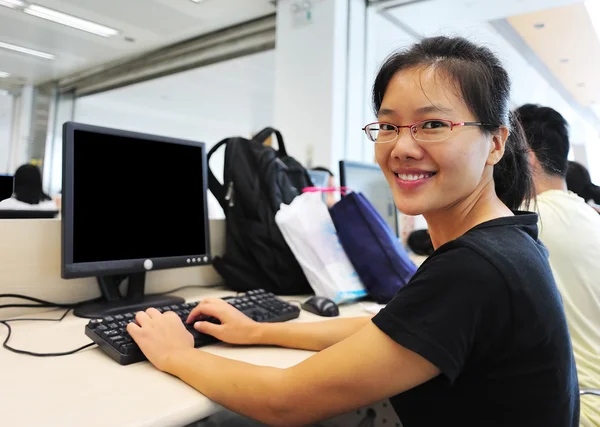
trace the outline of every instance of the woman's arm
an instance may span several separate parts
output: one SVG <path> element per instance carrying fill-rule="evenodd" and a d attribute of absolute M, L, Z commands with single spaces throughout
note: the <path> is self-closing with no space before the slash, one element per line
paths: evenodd
<path fill-rule="evenodd" d="M 440 370 L 417 354 L 399 345 L 370 322 L 356 333 L 318 353 L 299 364 L 287 369 L 281 369 L 253 365 L 216 356 L 193 348 L 193 340 L 176 315 L 170 312 L 163 314 L 154 309 L 150 309 L 135 316 L 138 324 L 130 323 L 127 328 L 146 356 L 157 368 L 178 377 L 215 402 L 229 409 L 270 425 L 298 426 L 325 419 L 375 402 L 410 389 L 438 375 Z"/>
<path fill-rule="evenodd" d="M 259 323 L 251 320 L 229 304 L 220 299 L 212 298 L 206 298 L 191 313 L 188 319 L 188 323 L 192 323 L 198 316 L 203 315 L 214 317 L 221 321 L 221 325 L 214 324 L 209 322 L 196 322 L 195 327 L 198 331 L 214 336 L 222 341 L 233 344 L 256 345 L 270 345 L 314 351 L 320 351 L 343 340 L 358 331 L 369 322 L 372 316 L 345 318 L 307 323 L 294 322 L 272 323 Z"/>
<path fill-rule="evenodd" d="M 370 322 L 371 316 L 360 316 L 362 317 L 342 318 L 317 322 L 303 323 L 266 323 L 257 325 L 258 332 L 256 344 L 270 345 L 316 351 L 321 351 L 345 339 L 355 333 Z"/>

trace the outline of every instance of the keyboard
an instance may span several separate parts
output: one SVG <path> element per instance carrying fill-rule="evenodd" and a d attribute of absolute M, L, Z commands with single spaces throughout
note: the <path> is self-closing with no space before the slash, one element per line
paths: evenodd
<path fill-rule="evenodd" d="M 146 360 L 146 358 L 137 345 L 132 339 L 126 329 L 127 324 L 135 321 L 135 312 L 127 312 L 89 321 L 85 328 L 85 334 L 109 356 L 123 366 Z M 299 308 L 280 299 L 273 294 L 260 289 L 249 291 L 245 294 L 234 297 L 222 298 L 227 302 L 249 317 L 258 322 L 284 322 L 298 317 L 300 313 Z M 179 316 L 186 328 L 194 338 L 194 344 L 196 348 L 219 341 L 215 338 L 197 331 L 192 326 L 185 323 L 188 316 L 198 302 L 186 303 L 155 308 L 162 312 L 173 311 Z M 200 316 L 195 320 L 219 323 L 218 319 L 205 316 Z"/>

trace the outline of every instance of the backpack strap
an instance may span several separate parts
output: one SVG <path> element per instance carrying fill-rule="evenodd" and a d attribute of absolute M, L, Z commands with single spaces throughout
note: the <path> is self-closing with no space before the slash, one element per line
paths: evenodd
<path fill-rule="evenodd" d="M 279 131 L 271 127 L 266 127 L 257 134 L 255 135 L 254 139 L 259 142 L 262 143 L 268 139 L 268 137 L 274 133 L 276 135 L 278 143 L 278 157 L 287 156 L 287 153 L 282 135 Z"/>
<path fill-rule="evenodd" d="M 208 153 L 207 157 L 208 173 L 208 183 L 209 189 L 213 194 L 223 209 L 226 210 L 225 191 L 224 185 L 221 184 L 215 176 L 210 167 L 209 161 L 213 154 L 222 146 L 226 144 L 230 140 L 228 138 L 221 141 L 213 146 Z"/>

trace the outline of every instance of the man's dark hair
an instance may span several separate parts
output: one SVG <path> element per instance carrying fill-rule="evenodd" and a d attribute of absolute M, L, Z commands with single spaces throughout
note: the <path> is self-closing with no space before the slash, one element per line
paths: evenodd
<path fill-rule="evenodd" d="M 568 155 L 570 146 L 569 139 L 568 124 L 562 115 L 552 108 L 531 104 L 526 104 L 517 109 L 516 112 L 525 131 L 528 144 L 531 149 L 540 163 L 545 173 L 552 175 L 564 177 L 566 175 L 568 167 Z"/>

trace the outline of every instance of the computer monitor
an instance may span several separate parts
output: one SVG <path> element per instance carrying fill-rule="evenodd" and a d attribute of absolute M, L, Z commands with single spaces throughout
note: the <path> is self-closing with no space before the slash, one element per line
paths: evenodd
<path fill-rule="evenodd" d="M 11 175 L 0 175 L 0 201 L 10 198 L 12 196 L 14 189 L 14 177 Z"/>
<path fill-rule="evenodd" d="M 96 277 L 102 296 L 99 302 L 78 307 L 74 314 L 83 317 L 99 317 L 118 312 L 142 310 L 152 306 L 160 307 L 184 302 L 180 297 L 143 295 L 146 272 L 162 269 L 205 265 L 210 263 L 209 230 L 207 210 L 207 168 L 206 149 L 203 143 L 100 127 L 71 122 L 66 122 L 63 128 L 62 244 L 62 278 Z M 124 297 L 118 287 L 124 279 L 128 279 L 128 290 Z"/>
<path fill-rule="evenodd" d="M 339 162 L 340 176 L 340 185 L 349 189 L 355 192 L 360 192 L 364 195 L 388 224 L 393 232 L 398 236 L 398 220 L 397 211 L 389 185 L 384 175 L 379 166 L 372 164 L 343 160 Z"/>

